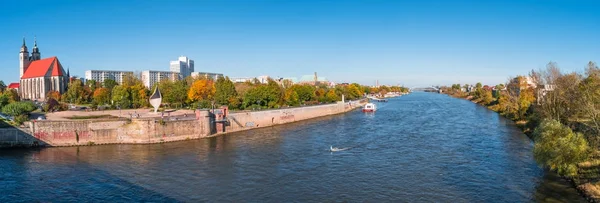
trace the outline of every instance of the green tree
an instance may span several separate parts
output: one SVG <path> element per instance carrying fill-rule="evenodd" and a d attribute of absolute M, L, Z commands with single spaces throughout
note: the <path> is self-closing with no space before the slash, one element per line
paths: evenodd
<path fill-rule="evenodd" d="M 103 87 L 106 88 L 108 88 L 111 92 L 113 88 L 119 84 L 114 80 L 110 79 L 105 79 L 103 83 Z"/>
<path fill-rule="evenodd" d="M 5 91 L 5 90 L 7 87 L 3 81 L 1 79 L 0 82 L 0 93 Z"/>
<path fill-rule="evenodd" d="M 86 80 L 85 85 L 86 87 L 90 88 L 90 90 L 92 93 L 95 92 L 96 89 L 100 87 L 100 85 L 96 80 L 90 79 L 91 80 Z"/>
<path fill-rule="evenodd" d="M 20 101 L 20 99 L 19 95 L 17 91 L 13 89 L 7 89 L 9 90 L 5 90 L 2 94 L 7 96 L 9 98 L 9 102 L 12 103 L 12 102 L 16 102 Z"/>
<path fill-rule="evenodd" d="M 0 109 L 5 106 L 8 105 L 10 100 L 8 95 L 6 94 L 0 94 Z"/>
<path fill-rule="evenodd" d="M 306 102 L 307 101 L 311 101 L 316 98 L 315 92 L 315 88 L 313 86 L 304 84 L 305 85 L 296 84 L 294 85 L 293 85 L 289 88 L 291 89 L 297 93 L 300 103 Z"/>
<path fill-rule="evenodd" d="M 82 80 L 74 80 L 69 83 L 67 92 L 62 95 L 62 100 L 65 102 L 75 103 L 80 104 L 86 102 L 86 93 L 84 89 L 84 87 L 81 81 Z"/>
<path fill-rule="evenodd" d="M 131 106 L 131 101 L 130 94 L 127 88 L 120 85 L 113 87 L 112 92 L 112 97 L 113 105 L 123 109 L 130 108 Z"/>
<path fill-rule="evenodd" d="M 255 85 L 244 94 L 243 99 L 242 106 L 247 109 L 262 108 L 274 108 L 278 107 L 278 103 L 282 100 L 283 96 L 282 89 L 275 81 L 269 79 L 268 85 L 262 84 Z"/>
<path fill-rule="evenodd" d="M 588 144 L 581 133 L 575 133 L 568 127 L 555 120 L 545 120 L 535 129 L 534 134 L 535 143 L 534 146 L 534 155 L 537 162 L 544 166 L 557 171 L 560 175 L 569 176 L 575 176 L 577 173 L 577 164 L 587 159 L 589 149 Z"/>
<path fill-rule="evenodd" d="M 234 98 L 238 95 L 237 94 L 234 83 L 227 77 L 220 77 L 216 80 L 215 85 L 215 99 L 216 103 L 223 105 L 230 105 L 230 98 Z M 232 108 L 231 106 L 228 107 Z"/>
<path fill-rule="evenodd" d="M 7 105 L 2 108 L 2 112 L 10 116 L 27 115 L 38 108 L 33 103 L 29 101 L 24 101 L 26 102 L 14 102 Z"/>

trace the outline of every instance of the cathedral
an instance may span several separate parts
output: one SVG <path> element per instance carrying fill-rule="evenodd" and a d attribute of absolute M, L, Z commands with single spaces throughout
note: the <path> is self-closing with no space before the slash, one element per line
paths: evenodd
<path fill-rule="evenodd" d="M 63 68 L 57 57 L 54 56 L 49 58 L 41 59 L 41 55 L 37 46 L 37 41 L 35 40 L 31 55 L 30 56 L 24 38 L 23 40 L 23 44 L 20 51 L 20 77 L 19 94 L 21 99 L 25 99 L 43 101 L 46 99 L 46 94 L 51 91 L 56 91 L 62 94 L 66 92 L 69 76 L 69 72 L 65 73 Z"/>

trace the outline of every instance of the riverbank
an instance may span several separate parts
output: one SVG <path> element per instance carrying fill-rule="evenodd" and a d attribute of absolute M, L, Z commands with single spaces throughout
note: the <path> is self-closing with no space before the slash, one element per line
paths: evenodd
<path fill-rule="evenodd" d="M 315 118 L 349 112 L 361 106 L 367 100 L 340 102 L 333 104 L 320 105 L 294 108 L 232 113 L 227 115 L 225 120 L 217 120 L 214 114 L 207 110 L 196 110 L 191 115 L 175 120 L 166 120 L 159 117 L 153 118 L 73 120 L 55 120 L 35 121 L 26 123 L 27 128 L 0 129 L 0 146 L 8 147 L 15 146 L 49 146 L 53 147 L 64 146 L 77 146 L 107 144 L 145 144 L 169 142 L 203 138 L 216 136 L 224 134 L 283 124 Z"/>
<path fill-rule="evenodd" d="M 577 165 L 578 169 L 578 177 L 572 177 L 560 176 L 569 182 L 579 193 L 583 197 L 590 202 L 600 202 L 600 184 L 597 180 L 600 173 L 600 152 L 596 151 L 592 152 L 591 159 L 592 160 L 581 163 Z M 492 108 L 490 106 L 483 104 L 481 100 L 474 100 L 473 97 L 467 94 L 461 94 L 455 95 L 448 92 L 442 93 L 455 98 L 464 99 L 470 101 L 476 104 L 480 105 L 500 114 L 506 118 L 512 120 L 499 112 L 497 109 Z M 513 120 L 516 126 L 520 128 L 523 133 L 533 140 L 533 129 L 530 129 L 528 125 L 526 120 Z"/>

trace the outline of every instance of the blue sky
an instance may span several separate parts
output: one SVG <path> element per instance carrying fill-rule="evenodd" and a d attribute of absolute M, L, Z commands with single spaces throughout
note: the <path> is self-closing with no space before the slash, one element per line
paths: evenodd
<path fill-rule="evenodd" d="M 83 77 L 85 69 L 129 70 L 168 70 L 169 62 L 183 54 L 195 60 L 196 71 L 220 72 L 233 77 L 268 75 L 276 77 L 297 77 L 315 72 L 335 82 L 356 82 L 372 86 L 377 79 L 383 84 L 402 84 L 410 87 L 419 86 L 482 82 L 490 85 L 504 82 L 508 77 L 526 73 L 533 69 L 543 68 L 549 61 L 556 61 L 562 69 L 569 71 L 581 71 L 588 61 L 600 61 L 600 1 L 516 0 L 490 1 L 485 0 L 469 1 L 323 1 L 162 1 L 158 0 L 138 1 L 51 1 L 0 1 L 0 79 L 7 83 L 18 81 L 19 73 L 18 51 L 25 35 L 30 52 L 36 35 L 42 57 L 57 56 L 65 68 L 70 68 L 71 74 Z"/>

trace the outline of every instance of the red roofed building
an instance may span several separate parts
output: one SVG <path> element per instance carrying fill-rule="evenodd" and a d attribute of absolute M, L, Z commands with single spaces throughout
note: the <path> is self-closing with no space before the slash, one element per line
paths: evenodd
<path fill-rule="evenodd" d="M 18 91 L 20 84 L 18 83 L 10 83 L 7 88 L 10 89 L 14 89 Z"/>
<path fill-rule="evenodd" d="M 37 46 L 37 42 L 34 42 L 34 47 L 31 57 L 25 44 L 24 38 L 20 53 L 20 74 L 21 76 L 19 88 L 19 94 L 22 99 L 39 100 L 45 100 L 47 93 L 51 91 L 57 91 L 62 94 L 66 91 L 68 82 L 69 74 L 65 72 L 60 62 L 57 57 L 53 57 L 41 59 L 41 55 Z"/>

